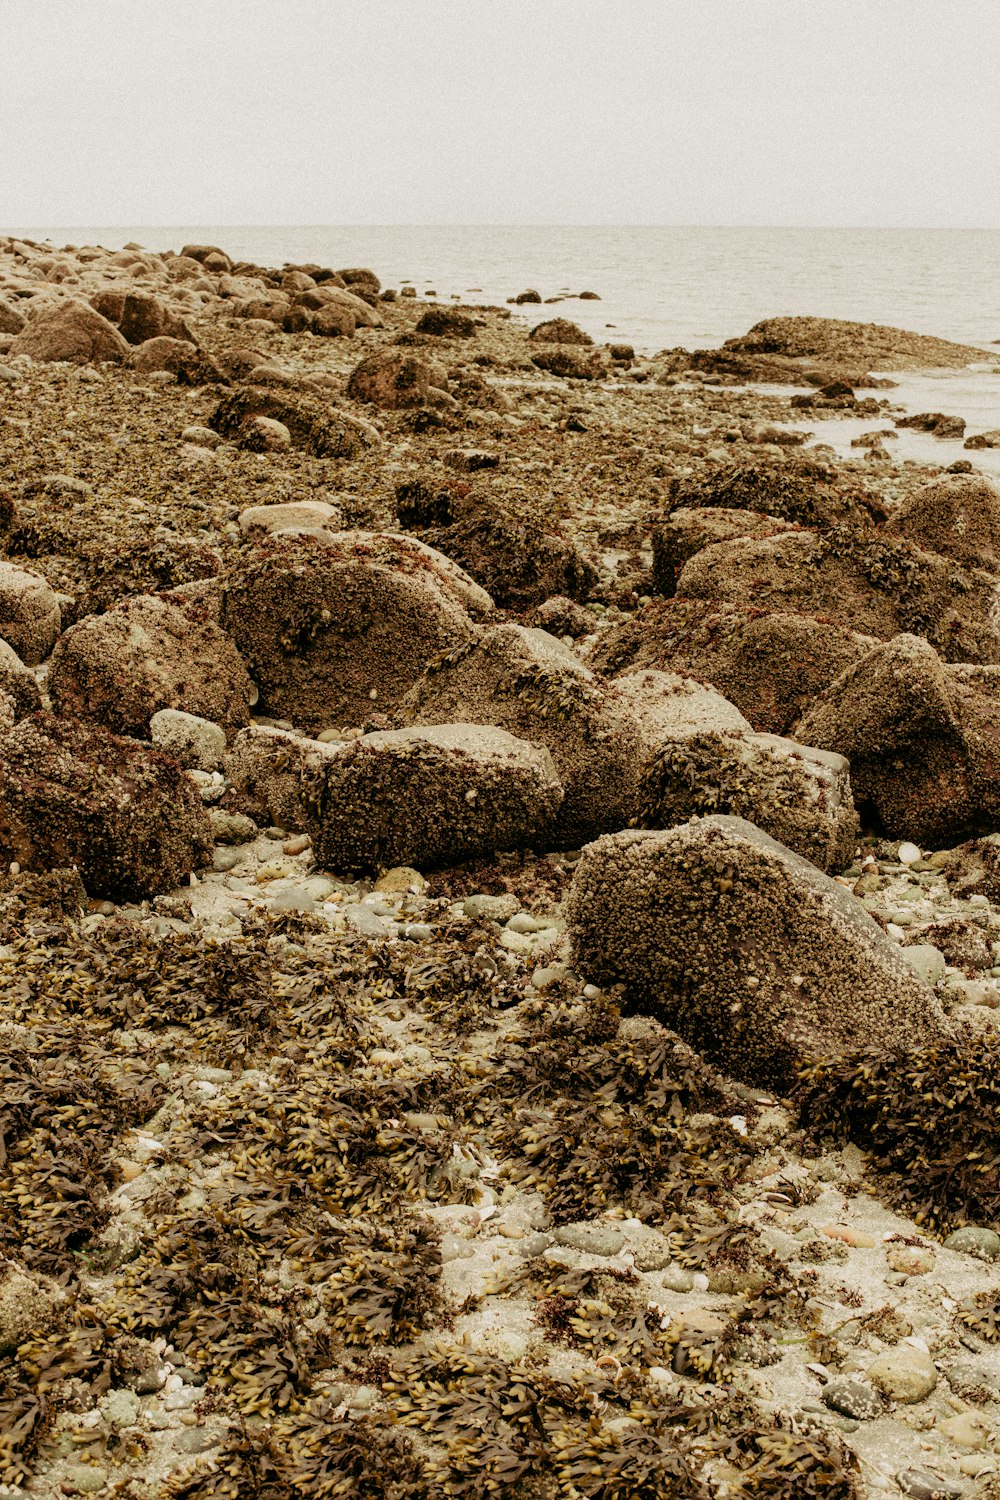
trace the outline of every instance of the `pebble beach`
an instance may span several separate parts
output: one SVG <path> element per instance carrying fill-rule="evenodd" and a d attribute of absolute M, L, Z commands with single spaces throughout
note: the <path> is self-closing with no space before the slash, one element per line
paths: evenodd
<path fill-rule="evenodd" d="M 216 244 L 115 250 L 0 238 L 0 1496 L 110 1495 L 132 1500 L 487 1500 L 711 1500 L 1000 1496 L 1000 486 L 993 481 L 1000 433 L 956 410 L 913 410 L 899 390 L 943 372 L 997 374 L 984 347 L 872 324 L 808 317 L 771 318 L 711 349 L 642 351 L 579 326 L 600 286 L 557 299 L 516 281 L 498 305 L 423 297 L 368 268 L 240 262 Z"/>

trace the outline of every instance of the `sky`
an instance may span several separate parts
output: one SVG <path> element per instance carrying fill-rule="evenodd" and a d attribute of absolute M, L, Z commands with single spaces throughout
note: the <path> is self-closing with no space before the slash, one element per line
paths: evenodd
<path fill-rule="evenodd" d="M 348 0 L 0 0 L 0 229 L 32 226 L 320 224 L 643 224 L 1000 227 L 1000 0 Z"/>

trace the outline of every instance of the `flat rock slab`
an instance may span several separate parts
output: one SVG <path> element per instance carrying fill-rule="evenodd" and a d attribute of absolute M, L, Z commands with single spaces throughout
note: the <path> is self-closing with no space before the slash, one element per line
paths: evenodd
<path fill-rule="evenodd" d="M 743 819 L 713 815 L 663 832 L 630 831 L 603 837 L 585 849 L 570 890 L 569 919 L 574 968 L 595 984 L 625 984 L 629 1007 L 655 1016 L 728 1073 L 750 1083 L 784 1090 L 804 1058 L 835 1055 L 858 1046 L 894 1047 L 927 1042 L 947 1024 L 933 992 L 919 981 L 874 920 L 845 889 Z"/>
<path fill-rule="evenodd" d="M 549 830 L 564 794 L 549 751 L 493 727 L 470 724 L 447 724 L 367 734 L 325 761 L 310 799 L 310 826 L 317 865 L 336 871 L 365 872 L 404 864 L 418 868 L 455 862 L 490 853 L 526 847 Z"/>

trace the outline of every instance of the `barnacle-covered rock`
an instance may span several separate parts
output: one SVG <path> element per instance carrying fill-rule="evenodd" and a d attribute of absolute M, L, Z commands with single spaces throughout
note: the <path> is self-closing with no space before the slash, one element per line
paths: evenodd
<path fill-rule="evenodd" d="M 353 458 L 378 445 L 381 437 L 371 424 L 326 405 L 317 397 L 294 390 L 251 385 L 234 391 L 225 396 L 209 420 L 208 426 L 225 438 L 239 442 L 250 419 L 261 417 L 277 421 L 287 427 L 294 448 L 302 449 L 319 458 Z"/>
<path fill-rule="evenodd" d="M 797 458 L 784 461 L 760 461 L 701 465 L 694 475 L 674 478 L 670 483 L 667 497 L 671 509 L 712 507 L 762 513 L 782 521 L 818 528 L 843 525 L 864 526 L 885 514 L 856 484 L 844 485 L 835 472 L 813 461 Z"/>
<path fill-rule="evenodd" d="M 887 835 L 939 847 L 995 830 L 1000 819 L 1000 772 L 995 757 L 1000 728 L 1000 668 L 947 666 L 924 639 L 904 634 L 874 649 L 834 681 L 811 706 L 793 730 L 796 738 L 849 757 L 855 797 L 875 814 Z"/>
<path fill-rule="evenodd" d="M 860 827 L 852 798 L 848 762 L 842 755 L 815 749 L 778 736 L 754 733 L 738 711 L 717 693 L 695 681 L 665 673 L 647 672 L 625 675 L 615 680 L 616 690 L 627 695 L 646 734 L 647 744 L 634 823 L 643 828 L 668 828 L 704 813 L 732 814 L 746 819 L 826 872 L 847 865 Z"/>
<path fill-rule="evenodd" d="M 945 1030 L 945 1018 L 932 992 L 918 980 L 865 908 L 836 882 L 741 818 L 710 816 L 665 832 L 628 832 L 607 836 L 586 847 L 571 888 L 569 919 L 576 968 L 596 984 L 624 983 L 630 1007 L 654 1014 L 725 1070 L 749 1083 L 785 1088 L 804 1057 L 836 1054 L 863 1043 L 882 1048 L 924 1042 Z"/>
<path fill-rule="evenodd" d="M 179 709 L 222 725 L 231 732 L 247 723 L 254 689 L 231 638 L 210 620 L 196 621 L 176 606 L 150 595 L 125 599 L 102 615 L 90 615 L 62 635 L 50 666 L 50 693 L 59 712 L 82 719 L 95 720 L 120 733 L 146 737 L 151 716 L 163 708 Z"/>
<path fill-rule="evenodd" d="M 14 650 L 27 666 L 35 666 L 48 656 L 62 627 L 59 603 L 51 587 L 44 578 L 6 561 L 0 561 L 0 635 Z"/>
<path fill-rule="evenodd" d="M 436 404 L 447 391 L 448 375 L 436 363 L 392 349 L 383 349 L 370 354 L 353 370 L 347 384 L 347 395 L 355 400 L 392 410 Z"/>
<path fill-rule="evenodd" d="M 270 726 L 254 725 L 236 735 L 224 763 L 231 790 L 241 808 L 258 822 L 270 823 L 286 830 L 303 831 L 309 826 L 311 789 L 321 778 L 325 763 L 340 752 L 340 746 L 321 742 Z"/>
<path fill-rule="evenodd" d="M 424 866 L 458 862 L 498 850 L 516 849 L 549 839 L 552 822 L 562 800 L 562 788 L 549 751 L 495 728 L 465 722 L 371 733 L 353 741 L 325 762 L 317 782 L 311 787 L 310 826 L 317 863 L 335 871 L 370 871 L 399 865 Z"/>
<path fill-rule="evenodd" d="M 241 569 L 228 579 L 220 620 L 234 640 L 259 689 L 262 710 L 314 732 L 335 725 L 358 725 L 372 712 L 386 712 L 409 689 L 430 660 L 475 637 L 473 615 L 484 616 L 492 611 L 491 599 L 452 562 L 416 540 L 391 533 L 345 532 L 336 534 L 279 536 L 264 541 Z"/>
<path fill-rule="evenodd" d="M 459 721 L 498 726 L 512 734 L 548 747 L 566 792 L 552 837 L 556 843 L 574 843 L 626 825 L 634 814 L 643 743 L 627 703 L 619 703 L 615 690 L 597 679 L 565 645 L 543 631 L 505 623 L 432 663 L 398 707 L 398 718 L 408 724 L 444 724 Z"/>
<path fill-rule="evenodd" d="M 502 607 L 520 610 L 539 604 L 555 593 L 578 601 L 589 598 L 598 581 L 597 569 L 584 551 L 556 525 L 526 508 L 519 508 L 481 497 L 473 504 L 457 507 L 451 523 L 424 531 L 424 540 L 447 555 L 479 582 Z"/>
<path fill-rule="evenodd" d="M 90 894 L 117 900 L 139 899 L 172 889 L 199 863 L 211 847 L 209 824 L 197 791 L 173 760 L 135 741 L 112 734 L 104 728 L 38 713 L 23 720 L 0 741 L 0 847 L 4 860 L 17 860 L 25 870 L 40 871 L 76 866 Z"/>
<path fill-rule="evenodd" d="M 945 474 L 906 497 L 885 526 L 886 533 L 905 537 L 926 550 L 952 558 L 963 567 L 988 569 L 1000 573 L 1000 488 L 983 474 Z"/>
<path fill-rule="evenodd" d="M 599 636 L 587 659 L 595 670 L 612 675 L 648 668 L 686 672 L 708 680 L 731 702 L 737 706 L 756 731 L 785 734 L 816 695 L 876 644 L 874 639 L 828 620 L 784 610 L 763 610 L 750 605 L 695 599 L 675 599 L 654 602 Z"/>
<path fill-rule="evenodd" d="M 685 565 L 677 581 L 677 593 L 682 596 L 782 608 L 850 620 L 853 626 L 885 639 L 904 631 L 925 636 L 949 661 L 1000 662 L 1000 632 L 994 614 L 996 578 L 981 569 L 965 569 L 904 539 L 839 526 L 825 532 L 803 530 L 760 539 L 739 539 L 715 544 L 702 550 Z"/>
<path fill-rule="evenodd" d="M 652 533 L 653 581 L 655 592 L 667 599 L 675 595 L 678 574 L 688 560 L 707 546 L 741 537 L 769 537 L 790 529 L 788 522 L 762 512 L 746 509 L 701 507 L 681 507 L 672 511 L 666 519 L 655 526 Z"/>
<path fill-rule="evenodd" d="M 41 708 L 41 692 L 34 674 L 25 664 L 7 641 L 0 638 L 0 688 L 12 701 L 16 718 L 21 718 Z"/>

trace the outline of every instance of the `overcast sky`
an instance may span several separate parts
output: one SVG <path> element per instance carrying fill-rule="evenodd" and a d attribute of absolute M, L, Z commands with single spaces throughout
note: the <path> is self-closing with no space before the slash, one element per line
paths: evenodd
<path fill-rule="evenodd" d="M 0 0 L 0 228 L 61 225 L 499 223 L 1000 226 L 1000 0 L 47 0 Z"/>

